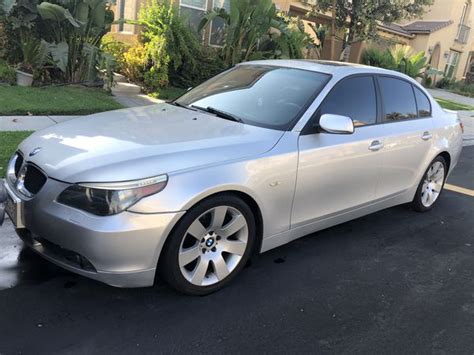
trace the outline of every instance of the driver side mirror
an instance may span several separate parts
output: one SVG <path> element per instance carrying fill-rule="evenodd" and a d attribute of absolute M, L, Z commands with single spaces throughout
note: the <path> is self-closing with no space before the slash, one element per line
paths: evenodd
<path fill-rule="evenodd" d="M 319 126 L 322 131 L 327 133 L 334 134 L 350 134 L 354 133 L 354 124 L 351 118 L 346 116 L 331 114 L 323 114 L 320 118 L 319 122 Z"/>

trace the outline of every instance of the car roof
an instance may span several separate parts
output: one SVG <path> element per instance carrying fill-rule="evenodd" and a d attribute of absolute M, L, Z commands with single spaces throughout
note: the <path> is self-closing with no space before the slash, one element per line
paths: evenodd
<path fill-rule="evenodd" d="M 340 76 L 343 76 L 351 74 L 364 73 L 370 73 L 387 74 L 405 77 L 407 76 L 395 71 L 354 63 L 319 60 L 264 60 L 245 62 L 238 65 L 266 65 L 284 67 L 307 70 L 328 74 Z"/>

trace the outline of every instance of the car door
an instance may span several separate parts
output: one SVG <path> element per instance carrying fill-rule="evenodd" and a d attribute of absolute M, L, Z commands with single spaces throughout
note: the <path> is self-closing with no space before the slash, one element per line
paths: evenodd
<path fill-rule="evenodd" d="M 377 193 L 377 197 L 381 198 L 399 194 L 418 184 L 420 169 L 424 169 L 427 164 L 428 154 L 432 144 L 431 138 L 433 126 L 430 101 L 422 91 L 407 81 L 400 78 L 380 75 L 377 79 L 380 90 L 383 116 L 384 139 L 383 158 L 384 162 L 381 174 L 380 184 Z"/>
<path fill-rule="evenodd" d="M 332 134 L 305 129 L 299 138 L 299 150 L 298 173 L 291 224 L 293 228 L 316 221 L 330 215 L 336 215 L 372 202 L 375 197 L 378 178 L 382 162 L 380 148 L 383 143 L 382 127 L 377 124 L 378 102 L 374 77 L 370 75 L 348 77 L 337 83 L 321 104 L 309 125 L 316 127 L 322 114 L 334 114 L 348 116 L 353 120 L 355 127 L 354 134 Z"/>

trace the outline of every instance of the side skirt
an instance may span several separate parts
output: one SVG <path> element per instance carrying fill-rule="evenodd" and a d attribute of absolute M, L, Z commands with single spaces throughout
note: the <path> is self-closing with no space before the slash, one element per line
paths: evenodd
<path fill-rule="evenodd" d="M 315 232 L 355 219 L 378 211 L 398 205 L 410 202 L 413 200 L 414 192 L 412 188 L 394 196 L 387 197 L 383 199 L 350 209 L 339 213 L 321 217 L 314 221 L 306 224 L 294 227 L 287 231 L 265 238 L 262 243 L 261 253 L 262 253 L 277 247 L 288 243 L 294 240 Z"/>

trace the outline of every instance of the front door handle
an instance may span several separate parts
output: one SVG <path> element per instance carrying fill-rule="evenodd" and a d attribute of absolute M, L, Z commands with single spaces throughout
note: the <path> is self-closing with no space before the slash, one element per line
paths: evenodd
<path fill-rule="evenodd" d="M 433 136 L 429 133 L 431 132 L 425 131 L 422 136 L 421 139 L 426 140 L 424 141 L 431 139 L 432 137 Z"/>
<path fill-rule="evenodd" d="M 383 143 L 377 140 L 376 140 L 372 142 L 368 149 L 372 151 L 377 151 L 383 148 Z"/>

